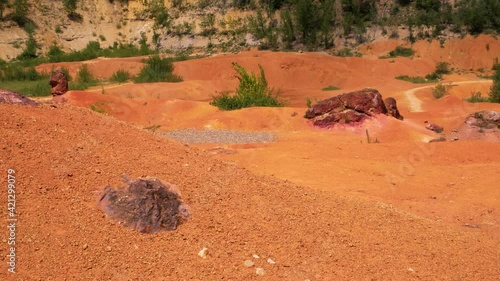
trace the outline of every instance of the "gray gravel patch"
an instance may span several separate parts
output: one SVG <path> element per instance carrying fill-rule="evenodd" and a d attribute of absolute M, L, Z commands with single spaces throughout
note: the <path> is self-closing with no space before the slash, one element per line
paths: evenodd
<path fill-rule="evenodd" d="M 175 130 L 164 132 L 157 132 L 161 135 L 188 144 L 210 143 L 219 144 L 233 144 L 256 143 L 267 143 L 275 141 L 276 135 L 271 132 L 247 132 L 231 130 L 206 130 L 184 129 Z"/>

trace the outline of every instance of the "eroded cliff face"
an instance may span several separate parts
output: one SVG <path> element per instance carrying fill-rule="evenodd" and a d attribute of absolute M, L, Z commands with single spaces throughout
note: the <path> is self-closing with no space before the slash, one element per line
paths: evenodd
<path fill-rule="evenodd" d="M 65 51 L 81 50 L 91 41 L 98 41 L 103 48 L 109 47 L 115 44 L 126 43 L 138 44 L 144 35 L 151 48 L 158 47 L 162 49 L 181 49 L 189 47 L 206 47 L 209 43 L 218 44 L 231 40 L 239 45 L 256 44 L 242 32 L 235 34 L 229 30 L 242 30 L 245 24 L 243 19 L 254 12 L 236 10 L 226 6 L 217 6 L 204 9 L 195 1 L 184 1 L 181 7 L 172 5 L 172 1 L 165 1 L 164 5 L 170 22 L 169 28 L 156 25 L 151 10 L 151 6 L 141 0 L 131 0 L 122 5 L 119 1 L 99 0 L 79 0 L 76 12 L 77 16 L 70 19 L 61 1 L 50 1 L 46 0 L 36 1 L 30 0 L 28 17 L 36 26 L 34 35 L 38 45 L 38 54 L 46 54 L 52 44 L 56 44 Z M 10 60 L 21 54 L 28 37 L 27 32 L 16 23 L 10 19 L 13 9 L 7 7 L 4 13 L 4 20 L 0 22 L 0 59 Z M 214 26 L 216 30 L 214 36 L 208 36 L 203 32 L 207 28 L 203 23 L 207 14 L 215 14 Z"/>

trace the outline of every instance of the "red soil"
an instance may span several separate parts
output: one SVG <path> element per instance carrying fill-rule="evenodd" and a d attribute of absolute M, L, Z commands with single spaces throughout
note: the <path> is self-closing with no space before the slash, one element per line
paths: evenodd
<path fill-rule="evenodd" d="M 451 87 L 448 96 L 438 100 L 432 98 L 431 88 L 393 79 L 398 75 L 422 76 L 433 71 L 435 63 L 443 58 L 438 42 L 414 44 L 419 57 L 382 60 L 375 57 L 393 49 L 399 42 L 374 45 L 365 51 L 374 54 L 365 58 L 341 58 L 319 53 L 275 53 L 254 51 L 176 63 L 175 72 L 183 77 L 186 82 L 107 86 L 84 92 L 66 93 L 69 105 L 30 107 L 0 105 L 0 115 L 4 123 L 0 140 L 0 166 L 3 171 L 13 166 L 18 172 L 18 279 L 67 279 L 160 280 L 306 280 L 417 280 L 496 280 L 500 273 L 500 233 L 499 142 L 469 141 L 426 143 L 439 135 L 426 129 L 424 121 L 444 126 L 446 133 L 459 126 L 468 114 L 484 109 L 500 110 L 499 104 L 470 104 L 462 100 L 478 90 L 485 95 L 491 85 L 470 74 L 445 76 L 446 82 L 473 81 Z M 111 223 L 97 207 L 96 197 L 105 185 L 119 185 L 123 173 L 131 177 L 154 176 L 178 186 L 192 216 L 175 231 L 144 235 Z M 385 97 L 395 97 L 405 121 L 382 117 L 355 128 L 314 129 L 303 117 L 306 97 L 321 99 L 365 87 L 375 87 Z M 288 103 L 286 108 L 252 108 L 229 112 L 220 111 L 208 104 L 211 96 L 225 90 L 233 90 L 237 83 L 230 63 L 234 61 L 254 71 L 259 63 L 264 67 L 270 85 L 282 89 L 281 95 Z M 274 131 L 279 139 L 272 144 L 206 145 L 185 146 L 140 129 L 159 124 L 159 130 L 186 128 L 236 129 L 250 131 Z M 449 47 L 450 61 L 462 68 L 491 68 L 492 56 L 500 56 L 497 40 L 481 36 L 475 39 L 465 38 L 459 48 L 456 42 Z M 96 75 L 106 77 L 123 66 L 132 73 L 141 67 L 140 59 L 99 60 L 92 61 Z M 242 266 L 248 258 L 267 271 L 264 277 L 257 277 L 254 270 Z M 10 278 L 3 257 L 0 279 Z M 209 249 L 207 260 L 196 255 L 204 246 Z M 489 52 L 469 42 L 490 43 Z M 321 91 L 328 85 L 340 87 L 339 91 Z M 99 114 L 86 109 L 93 106 L 107 113 Z M 367 144 L 366 129 L 372 139 L 381 142 Z M 269 257 L 276 261 L 275 266 L 264 262 Z M 78 68 L 78 63 L 67 63 L 68 67 Z M 425 87 L 412 93 L 407 91 L 418 87 Z M 233 152 L 216 154 L 222 150 Z"/>

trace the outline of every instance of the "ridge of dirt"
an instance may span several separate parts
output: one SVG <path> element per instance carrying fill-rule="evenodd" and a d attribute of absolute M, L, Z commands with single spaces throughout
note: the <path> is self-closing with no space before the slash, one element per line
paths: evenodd
<path fill-rule="evenodd" d="M 0 166 L 3 171 L 14 167 L 17 176 L 18 216 L 18 267 L 15 279 L 31 279 L 57 280 L 63 277 L 73 280 L 103 279 L 120 280 L 361 280 L 495 280 L 500 274 L 500 242 L 481 233 L 454 228 L 401 211 L 389 205 L 312 190 L 270 176 L 257 176 L 244 169 L 216 159 L 199 150 L 155 135 L 110 117 L 68 105 L 29 107 L 0 105 L 0 117 L 3 124 L 0 141 Z M 105 185 L 117 185 L 123 173 L 130 177 L 153 176 L 177 185 L 185 202 L 190 208 L 191 218 L 175 231 L 144 235 L 112 223 L 97 207 L 97 195 Z M 251 258 L 257 266 L 265 268 L 266 276 L 257 276 L 254 268 L 245 268 L 242 262 Z M 0 279 L 7 280 L 6 257 L 2 255 Z M 196 254 L 204 247 L 208 248 L 208 257 L 204 260 Z M 266 258 L 272 258 L 277 264 L 267 264 Z M 2 196 L 0 204 L 6 206 L 6 196 Z M 1 252 L 5 252 L 6 243 L 1 243 Z M 260 259 L 252 258 L 253 254 L 259 255 Z M 6 216 L 4 207 L 1 216 Z"/>

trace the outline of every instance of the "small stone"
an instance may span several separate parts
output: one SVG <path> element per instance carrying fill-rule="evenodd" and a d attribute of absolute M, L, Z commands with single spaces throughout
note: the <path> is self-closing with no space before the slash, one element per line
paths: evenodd
<path fill-rule="evenodd" d="M 270 264 L 276 264 L 276 263 L 273 259 L 269 258 L 268 257 L 267 262 Z"/>
<path fill-rule="evenodd" d="M 408 272 L 414 272 L 414 269 L 410 268 L 408 268 Z"/>
<path fill-rule="evenodd" d="M 107 252 L 111 252 L 112 248 L 109 246 L 107 246 L 106 249 Z"/>
<path fill-rule="evenodd" d="M 256 268 L 256 274 L 260 276 L 264 276 L 265 275 L 265 271 L 264 269 L 259 267 L 260 268 Z"/>
<path fill-rule="evenodd" d="M 205 248 L 205 247 L 199 251 L 198 256 L 204 259 L 206 259 L 207 258 L 208 248 Z"/>
<path fill-rule="evenodd" d="M 84 251 L 85 250 L 88 248 L 88 244 L 84 244 L 83 247 Z"/>
<path fill-rule="evenodd" d="M 248 268 L 252 267 L 254 266 L 254 262 L 250 260 L 245 260 L 244 262 L 244 266 Z"/>
<path fill-rule="evenodd" d="M 256 259 L 259 259 L 260 258 L 257 254 L 253 254 L 252 257 Z"/>

